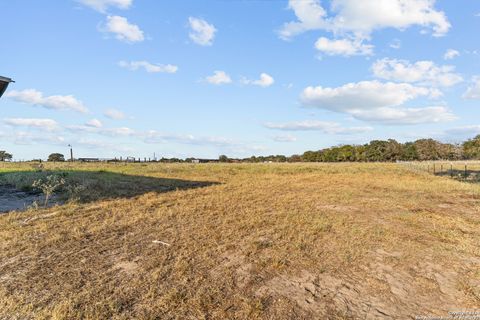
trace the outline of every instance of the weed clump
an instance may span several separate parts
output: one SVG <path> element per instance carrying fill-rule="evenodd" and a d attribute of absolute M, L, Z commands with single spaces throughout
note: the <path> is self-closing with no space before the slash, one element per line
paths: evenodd
<path fill-rule="evenodd" d="M 32 187 L 39 190 L 43 193 L 45 198 L 44 203 L 44 207 L 48 206 L 48 202 L 51 197 L 55 191 L 56 191 L 64 185 L 65 185 L 65 180 L 63 176 L 57 175 L 49 175 L 44 178 L 39 179 L 34 181 L 32 185 Z"/>

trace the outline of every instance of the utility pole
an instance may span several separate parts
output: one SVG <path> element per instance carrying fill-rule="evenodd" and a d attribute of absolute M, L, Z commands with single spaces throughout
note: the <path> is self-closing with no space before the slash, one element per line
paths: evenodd
<path fill-rule="evenodd" d="M 70 159 L 72 163 L 74 161 L 73 154 L 73 148 L 69 143 L 68 147 L 70 147 Z"/>

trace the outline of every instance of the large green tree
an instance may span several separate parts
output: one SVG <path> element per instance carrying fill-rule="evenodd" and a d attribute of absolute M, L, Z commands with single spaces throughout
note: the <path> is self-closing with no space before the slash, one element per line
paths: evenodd
<path fill-rule="evenodd" d="M 57 162 L 64 162 L 65 160 L 65 158 L 63 154 L 57 153 L 53 153 L 49 155 L 48 160 L 48 161 Z"/>
<path fill-rule="evenodd" d="M 0 150 L 0 161 L 8 161 L 12 159 L 13 157 L 13 155 L 5 151 Z"/>

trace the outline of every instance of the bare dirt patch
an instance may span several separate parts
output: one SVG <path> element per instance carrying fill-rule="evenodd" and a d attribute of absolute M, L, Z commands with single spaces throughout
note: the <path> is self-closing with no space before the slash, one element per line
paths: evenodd
<path fill-rule="evenodd" d="M 30 206 L 35 202 L 41 202 L 42 198 L 40 195 L 36 194 L 29 193 L 18 190 L 11 186 L 0 185 L 0 213 L 2 213 L 17 210 L 24 210 Z"/>

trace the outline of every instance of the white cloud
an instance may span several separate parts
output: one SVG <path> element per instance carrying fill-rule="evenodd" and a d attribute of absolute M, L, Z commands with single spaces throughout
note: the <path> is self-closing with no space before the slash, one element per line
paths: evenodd
<path fill-rule="evenodd" d="M 421 97 L 430 97 L 438 95 L 438 90 L 421 87 L 417 87 L 407 83 L 396 83 L 390 82 L 384 83 L 377 81 L 363 81 L 356 83 L 349 83 L 337 88 L 307 87 L 302 93 L 301 98 L 302 102 L 307 106 L 348 114 L 357 119 L 366 121 L 381 122 L 392 124 L 411 124 L 432 122 L 449 121 L 454 119 L 455 117 L 446 107 L 407 108 L 402 106 L 405 102 Z"/>
<path fill-rule="evenodd" d="M 91 127 L 97 128 L 101 128 L 103 125 L 101 121 L 99 120 L 94 118 L 94 119 L 89 120 L 85 125 Z"/>
<path fill-rule="evenodd" d="M 109 7 L 113 7 L 121 9 L 127 9 L 132 5 L 133 1 L 134 0 L 77 0 L 81 3 L 93 9 L 102 13 L 105 13 Z"/>
<path fill-rule="evenodd" d="M 133 61 L 129 62 L 125 61 L 119 61 L 119 66 L 130 70 L 135 71 L 141 68 L 143 68 L 146 72 L 151 73 L 176 73 L 178 69 L 178 67 L 174 65 L 169 64 L 165 65 L 159 64 L 154 64 L 150 63 L 147 61 Z"/>
<path fill-rule="evenodd" d="M 349 83 L 337 88 L 311 87 L 304 88 L 301 98 L 302 102 L 306 105 L 336 111 L 347 111 L 367 109 L 374 109 L 382 107 L 395 106 L 400 105 L 409 100 L 422 96 L 428 96 L 431 92 L 428 88 L 417 87 L 404 83 L 394 83 L 390 82 L 384 83 L 377 81 L 362 81 L 357 83 Z"/>
<path fill-rule="evenodd" d="M 410 124 L 436 123 L 456 120 L 457 118 L 449 109 L 443 106 L 428 106 L 430 107 L 416 108 L 395 108 L 387 107 L 370 110 L 356 110 L 351 113 L 352 116 L 360 120 L 375 122 L 380 122 L 383 124 L 399 125 Z"/>
<path fill-rule="evenodd" d="M 472 82 L 465 93 L 464 93 L 462 97 L 465 99 L 480 99 L 480 76 L 477 76 L 472 78 Z"/>
<path fill-rule="evenodd" d="M 105 116 L 108 118 L 115 120 L 121 120 L 126 119 L 126 115 L 122 111 L 112 108 L 105 110 L 104 115 Z"/>
<path fill-rule="evenodd" d="M 128 21 L 125 17 L 117 16 L 107 16 L 107 21 L 102 31 L 109 32 L 115 34 L 116 39 L 129 43 L 140 42 L 144 40 L 144 32 L 136 25 L 128 22 Z"/>
<path fill-rule="evenodd" d="M 46 131 L 53 131 L 58 129 L 59 128 L 58 124 L 55 120 L 51 119 L 24 118 L 6 118 L 5 120 L 4 118 L 4 123 L 11 126 L 20 127 L 28 127 Z"/>
<path fill-rule="evenodd" d="M 230 77 L 226 72 L 222 71 L 214 71 L 214 75 L 206 77 L 206 81 L 209 83 L 217 85 L 226 84 L 231 83 L 232 81 Z"/>
<path fill-rule="evenodd" d="M 326 20 L 327 13 L 323 8 L 318 0 L 289 0 L 288 8 L 294 11 L 298 21 L 286 23 L 280 31 L 279 34 L 281 38 L 286 40 L 296 35 L 309 30 L 324 29 L 329 29 L 329 24 Z"/>
<path fill-rule="evenodd" d="M 362 40 L 356 39 L 355 40 L 345 39 L 331 40 L 324 37 L 320 37 L 315 44 L 315 48 L 321 52 L 327 55 L 339 55 L 349 57 L 347 56 L 360 55 L 372 55 L 374 46 L 373 45 L 363 44 Z"/>
<path fill-rule="evenodd" d="M 193 17 L 189 17 L 189 23 L 191 30 L 189 34 L 190 39 L 196 43 L 203 46 L 209 46 L 213 44 L 214 37 L 217 30 L 214 26 L 203 19 Z"/>
<path fill-rule="evenodd" d="M 456 57 L 460 55 L 460 52 L 454 49 L 449 49 L 445 52 L 444 57 L 445 60 L 450 60 L 455 58 Z"/>
<path fill-rule="evenodd" d="M 63 96 L 61 95 L 43 96 L 43 93 L 37 90 L 33 89 L 28 89 L 21 91 L 12 91 L 8 92 L 6 96 L 16 101 L 29 104 L 41 106 L 49 109 L 62 110 L 71 110 L 83 113 L 87 113 L 88 109 L 84 106 L 82 102 L 76 99 L 73 95 L 69 95 Z"/>
<path fill-rule="evenodd" d="M 408 61 L 404 60 L 390 59 L 386 58 L 381 60 L 377 60 L 372 66 L 373 73 L 378 78 L 400 82 L 404 82 L 417 83 L 422 85 L 426 85 L 446 87 L 452 86 L 463 81 L 463 78 L 458 74 L 454 73 L 456 67 L 452 66 L 437 66 L 433 61 L 419 61 L 412 64 Z"/>
<path fill-rule="evenodd" d="M 369 132 L 373 130 L 373 128 L 368 126 L 362 127 L 342 127 L 339 123 L 314 120 L 308 120 L 304 121 L 275 124 L 277 123 L 268 123 L 264 126 L 270 129 L 275 129 L 289 131 L 320 131 L 327 134 L 352 134 Z"/>
<path fill-rule="evenodd" d="M 98 132 L 101 134 L 115 137 L 118 136 L 131 136 L 135 134 L 136 133 L 133 129 L 126 127 L 121 127 L 117 128 L 113 128 L 103 129 Z"/>
<path fill-rule="evenodd" d="M 390 44 L 389 46 L 394 49 L 400 49 L 401 47 L 401 40 L 398 39 L 394 39 Z"/>
<path fill-rule="evenodd" d="M 278 135 L 273 137 L 273 140 L 277 142 L 293 142 L 297 141 L 297 138 L 293 136 L 289 135 Z"/>
<path fill-rule="evenodd" d="M 250 84 L 259 86 L 264 87 L 268 87 L 274 84 L 274 78 L 271 76 L 265 73 L 261 73 L 260 78 L 261 79 L 255 80 L 244 79 L 243 78 L 242 83 L 246 84 Z"/>
<path fill-rule="evenodd" d="M 182 135 L 180 134 L 176 134 L 162 133 L 155 130 L 151 130 L 144 133 L 139 134 L 141 135 L 146 143 L 162 143 L 173 142 L 182 144 L 201 145 L 212 145 L 221 147 L 237 145 L 238 144 L 226 138 L 220 137 L 197 137 L 193 135 L 186 134 Z"/>
<path fill-rule="evenodd" d="M 289 8 L 293 10 L 298 20 L 293 22 L 286 23 L 280 31 L 280 37 L 287 39 L 305 31 L 321 29 L 338 34 L 351 34 L 360 39 L 369 38 L 373 31 L 385 28 L 392 28 L 403 30 L 415 25 L 431 29 L 434 36 L 441 36 L 447 33 L 451 25 L 443 12 L 435 9 L 435 0 L 361 0 L 332 0 L 330 7 L 330 16 L 322 6 L 320 0 L 289 0 Z"/>
<path fill-rule="evenodd" d="M 470 99 L 475 100 L 480 99 L 480 76 L 477 76 L 472 78 L 472 82 L 463 95 L 462 98 L 466 99 Z"/>
<path fill-rule="evenodd" d="M 69 131 L 77 133 L 81 132 L 82 133 L 89 133 L 96 134 L 113 137 L 122 136 L 133 136 L 137 134 L 136 130 L 126 127 L 110 128 L 94 127 L 96 126 L 85 124 L 87 125 L 72 125 L 64 127 Z"/>
<path fill-rule="evenodd" d="M 210 136 L 202 137 L 196 136 L 189 134 L 180 134 L 164 133 L 153 130 L 140 133 L 136 137 L 142 138 L 145 143 L 154 144 L 175 143 L 196 146 L 201 146 L 202 150 L 208 147 L 213 147 L 218 148 L 224 152 L 239 154 L 246 154 L 252 152 L 264 151 L 266 149 L 262 146 L 254 145 L 251 143 L 236 141 L 223 137 Z"/>
<path fill-rule="evenodd" d="M 56 134 L 44 134 L 40 135 L 31 132 L 17 131 L 12 134 L 8 138 L 12 139 L 15 144 L 24 145 L 29 145 L 37 143 L 41 144 L 58 145 L 65 145 L 65 138 Z"/>

